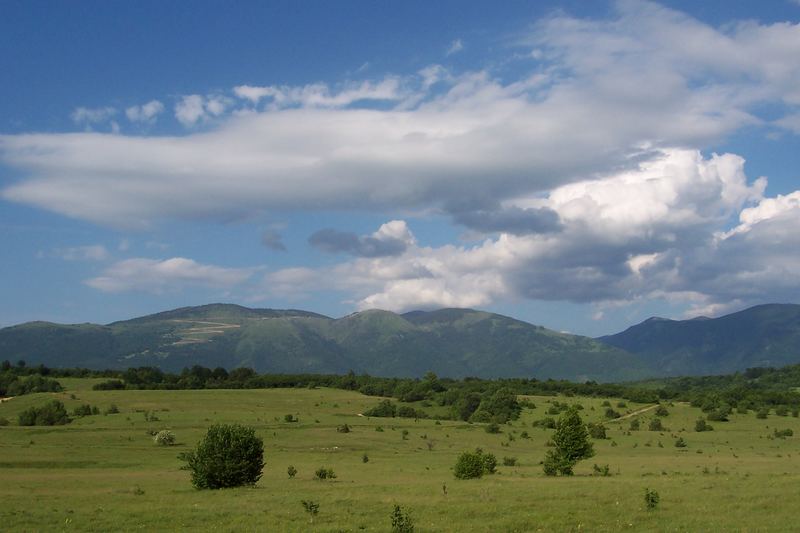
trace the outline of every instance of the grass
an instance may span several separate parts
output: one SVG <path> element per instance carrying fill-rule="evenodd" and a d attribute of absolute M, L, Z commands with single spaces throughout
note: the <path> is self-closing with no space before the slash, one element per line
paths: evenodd
<path fill-rule="evenodd" d="M 532 427 L 532 421 L 545 416 L 550 398 L 532 397 L 537 409 L 524 409 L 522 419 L 501 427 L 501 434 L 487 434 L 482 426 L 450 421 L 366 418 L 357 415 L 380 400 L 351 392 L 331 389 L 192 391 L 92 391 L 89 380 L 63 380 L 65 393 L 22 396 L 0 405 L 0 416 L 13 421 L 21 410 L 56 396 L 70 410 L 86 402 L 103 410 L 116 403 L 121 414 L 84 417 L 65 427 L 0 427 L 0 522 L 4 531 L 255 530 L 286 531 L 388 531 L 394 504 L 409 509 L 418 531 L 671 531 L 794 530 L 794 510 L 800 505 L 797 437 L 769 439 L 774 429 L 790 428 L 800 436 L 799 419 L 772 415 L 766 420 L 734 413 L 730 422 L 713 422 L 714 432 L 693 432 L 700 410 L 686 405 L 670 406 L 664 432 L 627 431 L 631 419 L 607 423 L 609 439 L 595 442 L 596 456 L 578 464 L 573 478 L 545 478 L 540 464 L 553 431 Z M 266 467 L 257 487 L 214 491 L 194 491 L 176 456 L 194 445 L 210 424 L 218 422 L 238 422 L 254 426 L 264 440 Z M 499 457 L 516 456 L 517 466 L 499 466 L 497 474 L 478 480 L 454 480 L 451 469 L 459 453 L 479 446 Z M 605 410 L 600 399 L 558 397 L 557 401 L 582 404 L 584 421 L 601 420 Z M 176 434 L 178 446 L 156 447 L 148 432 L 168 428 Z M 648 512 L 644 500 L 645 487 L 660 494 L 659 507 Z M 321 508 L 312 525 L 300 500 L 319 502 Z M 314 471 L 322 466 L 335 470 L 336 480 L 314 481 Z M 592 464 L 610 466 L 611 477 L 592 477 Z M 614 399 L 610 403 L 623 414 L 647 406 L 638 403 L 619 409 Z M 673 446 L 679 435 L 689 444 L 685 449 Z M 290 480 L 285 470 L 293 464 L 299 472 Z M 144 411 L 152 411 L 159 421 L 145 421 Z M 336 427 L 346 423 L 353 431 L 339 434 Z M 284 422 L 284 415 L 292 413 L 300 422 Z M 653 412 L 640 415 L 645 429 Z"/>

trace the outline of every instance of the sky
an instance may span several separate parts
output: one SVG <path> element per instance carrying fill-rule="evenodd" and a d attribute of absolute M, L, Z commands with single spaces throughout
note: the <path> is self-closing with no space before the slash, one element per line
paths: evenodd
<path fill-rule="evenodd" d="M 562 331 L 594 336 L 616 332 L 651 316 L 682 318 L 719 315 L 768 302 L 800 303 L 800 0 L 733 1 L 436 1 L 377 2 L 81 1 L 4 0 L 0 12 L 0 327 L 35 320 L 106 323 L 182 306 L 224 301 L 254 307 L 306 309 L 335 317 L 374 307 L 397 312 L 462 306 L 493 311 Z"/>

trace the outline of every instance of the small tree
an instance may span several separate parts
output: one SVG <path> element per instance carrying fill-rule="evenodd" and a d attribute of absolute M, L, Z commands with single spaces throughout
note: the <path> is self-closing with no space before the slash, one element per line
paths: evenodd
<path fill-rule="evenodd" d="M 588 423 L 587 427 L 589 435 L 594 439 L 606 439 L 606 427 L 601 423 Z"/>
<path fill-rule="evenodd" d="M 660 418 L 654 418 L 650 421 L 649 426 L 649 430 L 652 431 L 664 431 L 664 428 L 662 422 Z"/>
<path fill-rule="evenodd" d="M 305 510 L 310 516 L 310 521 L 313 525 L 314 517 L 319 513 L 319 503 L 315 502 L 311 500 L 301 500 L 301 504 L 302 504 Z"/>
<path fill-rule="evenodd" d="M 707 423 L 705 419 L 701 418 L 700 418 L 696 421 L 695 426 L 695 431 L 697 432 L 712 431 L 713 427 L 709 424 Z"/>
<path fill-rule="evenodd" d="M 297 473 L 297 469 L 292 465 L 290 465 L 287 469 L 287 473 L 290 479 L 294 478 Z"/>
<path fill-rule="evenodd" d="M 198 489 L 215 489 L 248 485 L 253 485 L 260 479 L 264 465 L 263 456 L 263 440 L 255 435 L 255 429 L 237 424 L 229 425 L 212 425 L 193 451 L 183 453 L 178 457 L 187 463 L 186 468 L 191 471 L 192 484 Z"/>
<path fill-rule="evenodd" d="M 545 473 L 549 475 L 572 475 L 574 465 L 580 460 L 594 456 L 593 444 L 589 440 L 588 432 L 575 408 L 571 407 L 559 418 L 553 438 L 554 448 L 548 451 L 543 464 Z"/>
<path fill-rule="evenodd" d="M 391 519 L 392 533 L 413 533 L 414 529 L 413 521 L 408 512 L 398 505 L 394 505 L 393 511 L 391 515 Z"/>
<path fill-rule="evenodd" d="M 648 510 L 652 510 L 656 508 L 660 500 L 659 495 L 657 491 L 647 488 L 645 489 L 644 498 L 646 507 Z"/>

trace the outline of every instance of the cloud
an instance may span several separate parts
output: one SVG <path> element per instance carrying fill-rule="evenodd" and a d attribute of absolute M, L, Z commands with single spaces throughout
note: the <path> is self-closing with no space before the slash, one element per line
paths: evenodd
<path fill-rule="evenodd" d="M 765 108 L 786 110 L 777 121 L 797 114 L 800 103 L 800 26 L 788 23 L 764 25 L 752 21 L 716 29 L 680 13 L 646 2 L 619 2 L 617 14 L 603 20 L 576 19 L 561 15 L 542 20 L 518 46 L 541 51 L 539 61 L 521 62 L 517 79 L 497 80 L 488 69 L 452 75 L 436 67 L 411 76 L 349 82 L 333 88 L 325 84 L 234 88 L 239 100 L 263 106 L 245 113 L 229 113 L 237 104 L 223 96 L 186 95 L 176 106 L 176 118 L 187 127 L 209 122 L 209 129 L 179 137 L 84 134 L 25 134 L 0 136 L 0 160 L 18 169 L 21 178 L 2 189 L 2 197 L 79 218 L 116 226 L 141 226 L 167 218 L 231 219 L 277 209 L 321 210 L 354 209 L 377 212 L 445 209 L 448 205 L 503 205 L 513 197 L 542 194 L 553 188 L 635 166 L 660 150 L 675 146 L 704 148 L 745 127 L 774 127 L 757 113 Z M 462 220 L 475 224 L 500 213 L 461 213 Z"/>
<path fill-rule="evenodd" d="M 283 242 L 280 234 L 273 230 L 266 230 L 262 232 L 261 241 L 262 245 L 271 250 L 276 251 L 286 251 L 287 249 Z"/>
<path fill-rule="evenodd" d="M 483 208 L 463 210 L 459 209 L 452 211 L 454 221 L 473 230 L 486 233 L 503 232 L 518 235 L 523 235 L 533 233 L 545 233 L 559 231 L 561 227 L 558 215 L 555 211 L 545 207 L 527 208 L 522 208 L 514 206 L 502 207 L 499 206 L 487 209 Z"/>
<path fill-rule="evenodd" d="M 53 254 L 65 260 L 72 261 L 80 260 L 81 261 L 102 261 L 108 259 L 109 255 L 110 255 L 107 249 L 102 245 L 85 245 L 87 246 L 82 246 L 63 248 L 57 248 L 53 250 Z"/>
<path fill-rule="evenodd" d="M 336 290 L 348 295 L 359 308 L 377 307 L 399 311 L 448 306 L 479 306 L 521 298 L 601 303 L 605 308 L 653 298 L 684 302 L 698 310 L 728 309 L 731 302 L 749 304 L 800 298 L 800 210 L 800 192 L 773 198 L 764 198 L 765 179 L 748 182 L 742 158 L 727 153 L 704 158 L 698 151 L 673 149 L 638 164 L 637 168 L 558 187 L 541 197 L 515 198 L 509 205 L 527 209 L 532 206 L 556 212 L 562 225 L 559 232 L 520 234 L 503 233 L 473 246 L 420 246 L 409 232 L 407 246 L 400 254 L 375 257 L 359 257 L 317 270 L 304 269 L 294 288 L 301 292 Z M 725 233 L 732 220 L 739 218 L 741 230 Z M 264 287 L 284 274 L 280 271 L 265 276 Z M 353 246 L 352 235 L 342 248 Z"/>
<path fill-rule="evenodd" d="M 253 269 L 229 268 L 201 264 L 186 258 L 177 257 L 164 260 L 159 260 L 140 258 L 127 259 L 114 264 L 104 271 L 102 275 L 85 281 L 88 286 L 106 292 L 142 291 L 158 294 L 188 286 L 198 286 L 216 288 L 230 288 L 245 282 L 253 273 Z"/>
<path fill-rule="evenodd" d="M 114 107 L 110 107 L 92 108 L 78 107 L 71 113 L 70 117 L 77 125 L 89 125 L 106 122 L 116 115 L 117 111 Z"/>
<path fill-rule="evenodd" d="M 234 87 L 234 94 L 241 99 L 249 100 L 252 104 L 257 104 L 263 99 L 270 99 L 271 109 L 280 109 L 294 107 L 340 108 L 345 107 L 357 102 L 370 101 L 399 101 L 406 95 L 401 89 L 399 77 L 390 76 L 378 82 L 368 81 L 346 83 L 333 90 L 328 84 L 318 83 L 298 87 L 282 86 L 269 86 L 261 87 L 245 85 Z"/>
<path fill-rule="evenodd" d="M 158 115 L 164 111 L 164 106 L 159 100 L 153 100 L 145 104 L 137 106 L 128 107 L 125 111 L 127 117 L 131 122 L 135 122 L 151 124 L 155 123 Z"/>
<path fill-rule="evenodd" d="M 402 254 L 409 245 L 413 245 L 415 240 L 404 221 L 394 220 L 382 225 L 379 230 L 368 236 L 359 236 L 353 233 L 343 232 L 332 229 L 319 230 L 310 236 L 309 243 L 320 250 L 330 253 L 342 252 L 361 257 L 373 257 L 394 256 Z"/>
<path fill-rule="evenodd" d="M 185 96 L 177 103 L 174 110 L 175 117 L 184 127 L 193 127 L 199 122 L 207 121 L 215 117 L 219 117 L 224 114 L 226 110 L 231 104 L 231 100 L 224 96 L 219 95 L 203 96 L 196 94 Z"/>
<path fill-rule="evenodd" d="M 464 49 L 464 45 L 461 39 L 455 39 L 449 45 L 445 55 L 448 56 L 458 53 Z"/>

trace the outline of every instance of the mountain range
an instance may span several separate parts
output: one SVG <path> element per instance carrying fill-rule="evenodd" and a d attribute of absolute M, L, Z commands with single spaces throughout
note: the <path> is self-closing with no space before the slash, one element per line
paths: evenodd
<path fill-rule="evenodd" d="M 680 321 L 652 318 L 621 333 L 596 339 L 561 333 L 501 315 L 469 309 L 446 309 L 398 314 L 380 310 L 367 310 L 336 319 L 303 310 L 252 309 L 232 304 L 213 304 L 182 308 L 105 325 L 91 324 L 64 325 L 45 322 L 32 322 L 0 329 L 0 358 L 56 367 L 119 368 L 153 365 L 172 372 L 197 364 L 209 367 L 250 367 L 261 373 L 344 373 L 350 370 L 381 376 L 420 376 L 429 370 L 446 377 L 528 377 L 576 380 L 621 381 L 651 377 L 724 373 L 756 366 L 776 366 L 800 362 L 800 305 L 776 304 L 760 306 L 715 319 L 702 318 Z"/>

